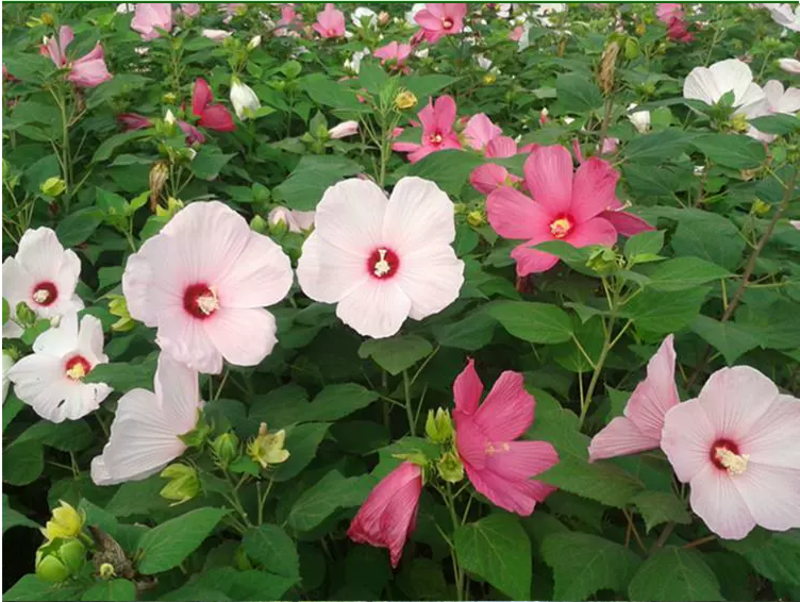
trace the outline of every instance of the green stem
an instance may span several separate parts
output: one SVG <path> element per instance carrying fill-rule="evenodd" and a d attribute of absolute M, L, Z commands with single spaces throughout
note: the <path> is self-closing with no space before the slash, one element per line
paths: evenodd
<path fill-rule="evenodd" d="M 403 370 L 403 379 L 405 403 L 405 407 L 409 425 L 409 428 L 411 436 L 415 436 L 416 432 L 414 414 L 411 402 L 410 381 L 407 370 Z"/>

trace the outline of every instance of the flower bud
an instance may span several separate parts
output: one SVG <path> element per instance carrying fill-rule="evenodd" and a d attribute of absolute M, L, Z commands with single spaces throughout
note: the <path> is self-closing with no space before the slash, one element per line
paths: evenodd
<path fill-rule="evenodd" d="M 255 215 L 250 222 L 250 226 L 251 230 L 260 234 L 266 234 L 269 229 L 269 224 L 264 218 L 259 215 Z"/>
<path fill-rule="evenodd" d="M 260 103 L 258 97 L 252 89 L 234 76 L 232 80 L 230 96 L 231 103 L 233 104 L 237 117 L 241 120 L 253 117 L 255 112 L 260 108 Z"/>
<path fill-rule="evenodd" d="M 473 210 L 468 213 L 466 218 L 469 225 L 475 227 L 479 227 L 485 224 L 486 221 L 483 212 L 480 210 Z"/>
<path fill-rule="evenodd" d="M 431 440 L 436 443 L 445 443 L 451 439 L 453 432 L 452 422 L 448 411 L 441 408 L 437 408 L 435 415 L 433 410 L 429 410 L 425 427 L 426 433 Z"/>
<path fill-rule="evenodd" d="M 389 23 L 390 17 L 389 13 L 385 11 L 381 11 L 378 16 L 378 21 L 379 25 L 384 26 Z"/>
<path fill-rule="evenodd" d="M 482 80 L 485 85 L 491 85 L 497 82 L 497 78 L 496 74 L 492 72 L 487 72 L 489 73 L 484 74 Z"/>
<path fill-rule="evenodd" d="M 66 189 L 66 184 L 64 180 L 58 177 L 50 177 L 40 185 L 40 190 L 44 195 L 55 198 L 59 197 Z"/>
<path fill-rule="evenodd" d="M 135 323 L 129 313 L 125 297 L 121 295 L 108 295 L 110 300 L 109 305 L 109 312 L 113 315 L 119 318 L 111 327 L 114 332 L 127 332 L 134 328 Z"/>
<path fill-rule="evenodd" d="M 20 301 L 17 305 L 15 309 L 15 314 L 17 319 L 21 324 L 26 326 L 31 325 L 36 321 L 36 316 L 32 309 L 23 301 Z"/>
<path fill-rule="evenodd" d="M 455 453 L 451 452 L 445 452 L 437 463 L 437 471 L 442 479 L 450 483 L 456 483 L 460 481 L 464 478 L 464 468 L 462 463 Z"/>
<path fill-rule="evenodd" d="M 416 106 L 418 102 L 417 97 L 411 92 L 407 90 L 402 90 L 396 95 L 395 100 L 395 105 L 398 110 L 403 110 L 410 109 Z"/>
<path fill-rule="evenodd" d="M 176 123 L 176 119 L 172 111 L 168 109 L 164 119 L 165 123 L 169 124 L 170 125 L 175 125 Z"/>
<path fill-rule="evenodd" d="M 217 464 L 220 468 L 225 469 L 239 456 L 239 438 L 232 432 L 228 432 L 222 434 L 215 438 L 211 445 L 212 450 Z"/>
<path fill-rule="evenodd" d="M 200 482 L 196 470 L 192 467 L 178 463 L 166 467 L 159 475 L 163 478 L 170 479 L 170 481 L 160 492 L 161 497 L 175 502 L 172 506 L 181 504 L 197 496 L 200 491 Z"/>
<path fill-rule="evenodd" d="M 262 39 L 261 35 L 257 35 L 250 39 L 247 45 L 247 51 L 253 51 L 261 45 Z"/>
<path fill-rule="evenodd" d="M 48 26 L 53 26 L 54 24 L 54 19 L 52 14 L 48 12 L 44 12 L 43 14 L 42 12 L 41 19 L 42 23 Z"/>
<path fill-rule="evenodd" d="M 771 211 L 771 206 L 767 203 L 762 200 L 757 198 L 754 202 L 752 206 L 752 210 L 754 214 L 761 217 L 766 215 Z"/>
<path fill-rule="evenodd" d="M 165 104 L 169 104 L 174 105 L 177 101 L 177 96 L 175 93 L 171 92 L 167 92 L 162 96 L 162 100 Z"/>
<path fill-rule="evenodd" d="M 357 134 L 359 130 L 359 125 L 358 121 L 347 121 L 340 123 L 326 132 L 328 136 L 333 139 L 339 139 Z"/>
<path fill-rule="evenodd" d="M 60 500 L 60 506 L 52 511 L 52 516 L 51 520 L 47 522 L 45 528 L 41 530 L 49 542 L 55 539 L 69 539 L 77 537 L 80 533 L 83 527 L 86 518 L 84 512 L 79 512 L 69 504 Z"/>
<path fill-rule="evenodd" d="M 53 583 L 63 582 L 80 571 L 84 564 L 86 556 L 86 549 L 79 539 L 56 539 L 41 546 L 36 552 L 35 565 L 35 572 L 40 579 Z"/>
<path fill-rule="evenodd" d="M 730 123 L 732 130 L 743 133 L 749 129 L 749 124 L 747 118 L 744 114 L 738 113 L 733 116 Z"/>
<path fill-rule="evenodd" d="M 289 457 L 290 453 L 284 449 L 285 435 L 285 430 L 281 430 L 273 434 L 268 434 L 266 423 L 262 422 L 259 429 L 258 436 L 250 441 L 247 447 L 247 453 L 249 457 L 266 469 L 270 465 L 284 463 Z"/>
<path fill-rule="evenodd" d="M 116 571 L 113 565 L 109 563 L 105 562 L 100 565 L 98 570 L 98 574 L 101 579 L 105 580 L 109 580 L 116 577 Z"/>

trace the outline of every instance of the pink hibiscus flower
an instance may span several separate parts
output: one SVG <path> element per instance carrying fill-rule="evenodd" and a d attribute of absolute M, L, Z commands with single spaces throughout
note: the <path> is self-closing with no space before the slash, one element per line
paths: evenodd
<path fill-rule="evenodd" d="M 566 148 L 560 146 L 536 147 L 525 163 L 524 170 L 527 187 L 533 193 L 533 199 L 510 187 L 502 187 L 492 192 L 487 199 L 487 211 L 489 222 L 497 233 L 505 238 L 527 240 L 511 252 L 517 263 L 518 276 L 547 271 L 559 261 L 557 256 L 530 248 L 545 241 L 562 240 L 576 247 L 595 245 L 611 246 L 617 241 L 617 231 L 611 223 L 598 215 L 616 202 L 615 189 L 619 174 L 606 162 L 592 157 L 581 165 L 573 176 L 572 158 Z"/>
<path fill-rule="evenodd" d="M 624 410 L 624 416 L 616 417 L 592 439 L 589 449 L 590 461 L 635 453 L 659 448 L 666 413 L 680 402 L 674 377 L 676 356 L 673 346 L 674 335 L 669 335 L 664 340 L 656 353 L 648 363 L 646 379 L 638 384 L 631 396 Z"/>
<path fill-rule="evenodd" d="M 497 189 L 505 186 L 510 188 L 522 180 L 518 177 L 509 173 L 506 168 L 492 163 L 489 163 L 476 167 L 470 174 L 470 184 L 477 190 L 483 194 L 488 195 Z"/>
<path fill-rule="evenodd" d="M 422 490 L 422 475 L 420 467 L 410 462 L 403 462 L 374 488 L 365 501 L 354 518 L 347 532 L 348 537 L 356 543 L 366 543 L 375 547 L 380 547 L 389 549 L 392 567 L 396 568 L 400 560 L 404 546 L 410 533 L 414 531 L 420 495 Z"/>
<path fill-rule="evenodd" d="M 725 539 L 742 539 L 757 525 L 770 530 L 781 531 L 800 527 L 800 445 L 800 400 L 789 395 L 783 395 L 769 378 L 753 368 L 741 366 L 719 370 L 710 377 L 697 398 L 677 405 L 666 414 L 661 445 L 681 482 L 691 484 L 690 503 L 693 511 L 700 516 L 714 533 Z"/>
<path fill-rule="evenodd" d="M 217 104 L 211 104 L 214 98 L 213 93 L 206 81 L 202 78 L 197 78 L 194 86 L 192 98 L 192 113 L 199 118 L 198 125 L 205 128 L 217 131 L 234 131 L 236 128 L 230 113 L 223 105 Z M 186 134 L 186 129 L 181 126 Z"/>
<path fill-rule="evenodd" d="M 493 139 L 502 135 L 502 129 L 491 121 L 491 119 L 483 113 L 479 113 L 470 118 L 464 130 L 464 137 L 469 146 L 476 150 L 483 151 L 486 147 Z"/>
<path fill-rule="evenodd" d="M 134 17 L 131 23 L 131 28 L 139 33 L 143 40 L 151 40 L 161 36 L 159 30 L 170 32 L 173 26 L 172 8 L 170 3 L 137 3 L 135 6 L 135 12 Z"/>
<path fill-rule="evenodd" d="M 317 18 L 317 23 L 313 24 L 313 28 L 322 38 L 336 38 L 345 36 L 345 17 L 343 13 L 335 8 L 333 3 L 326 3 L 324 10 L 318 13 Z"/>
<path fill-rule="evenodd" d="M 297 32 L 302 27 L 303 23 L 302 15 L 298 14 L 295 9 L 293 4 L 285 4 L 281 6 L 281 17 L 278 21 L 275 31 L 275 35 L 279 36 L 298 35 Z"/>
<path fill-rule="evenodd" d="M 557 452 L 550 443 L 539 441 L 516 441 L 533 424 L 535 400 L 524 388 L 523 374 L 510 371 L 503 372 L 481 405 L 483 385 L 474 367 L 474 360 L 470 359 L 467 366 L 454 382 L 455 411 L 454 415 L 457 448 L 469 479 L 476 489 L 501 508 L 525 516 L 532 513 L 537 502 L 542 502 L 556 488 L 531 479 L 559 462 Z"/>
<path fill-rule="evenodd" d="M 401 44 L 395 40 L 387 45 L 375 50 L 373 54 L 376 57 L 381 59 L 381 65 L 386 65 L 392 70 L 406 73 L 410 72 L 409 68 L 405 65 L 406 59 L 410 56 L 412 49 L 411 45 L 407 44 Z"/>
<path fill-rule="evenodd" d="M 114 77 L 109 73 L 105 63 L 103 48 L 98 42 L 91 52 L 80 58 L 73 61 L 69 61 L 65 51 L 74 38 L 73 32 L 69 26 L 62 26 L 59 31 L 58 39 L 54 36 L 46 39 L 41 49 L 42 54 L 50 57 L 54 64 L 60 69 L 65 68 L 69 70 L 67 80 L 80 87 L 93 88 Z"/>
<path fill-rule="evenodd" d="M 667 25 L 667 35 L 669 39 L 683 43 L 687 43 L 693 41 L 693 36 L 688 30 L 688 26 L 685 17 L 683 6 L 679 3 L 658 3 L 656 9 L 656 14 L 658 19 Z"/>
<path fill-rule="evenodd" d="M 373 182 L 349 179 L 328 188 L 317 207 L 314 230 L 304 243 L 297 269 L 298 279 L 304 294 L 317 301 L 337 304 L 336 315 L 363 336 L 382 338 L 395 335 L 408 317 L 418 320 L 440 312 L 457 299 L 463 280 L 464 263 L 457 258 L 451 245 L 455 239 L 454 204 L 434 183 L 415 177 L 405 177 L 396 184 L 390 198 Z"/>
<path fill-rule="evenodd" d="M 138 252 L 128 258 L 122 280 L 122 288 L 132 317 L 158 329 L 157 344 L 176 359 L 203 373 L 220 373 L 224 360 L 239 366 L 255 366 L 271 352 L 277 340 L 275 318 L 262 307 L 278 303 L 289 291 L 293 278 L 289 259 L 277 244 L 267 237 L 251 231 L 245 219 L 222 202 L 194 202 L 182 210 L 155 236 L 147 240 Z"/>
<path fill-rule="evenodd" d="M 426 3 L 425 8 L 415 14 L 414 19 L 420 26 L 423 36 L 431 44 L 435 43 L 445 36 L 459 33 L 463 30 L 467 7 L 466 3 Z"/>
<path fill-rule="evenodd" d="M 399 152 L 409 152 L 408 158 L 411 163 L 415 163 L 430 154 L 440 150 L 462 148 L 458 136 L 453 129 L 456 116 L 456 105 L 451 96 L 446 95 L 438 98 L 435 103 L 430 98 L 428 105 L 417 114 L 419 118 L 423 129 L 422 133 L 421 144 L 402 142 L 393 143 L 393 149 Z"/>

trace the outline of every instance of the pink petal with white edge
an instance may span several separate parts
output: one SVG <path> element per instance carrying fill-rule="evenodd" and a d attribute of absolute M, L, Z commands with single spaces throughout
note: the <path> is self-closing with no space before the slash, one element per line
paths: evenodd
<path fill-rule="evenodd" d="M 592 438 L 589 448 L 589 462 L 647 451 L 659 447 L 660 441 L 660 436 L 655 438 L 644 434 L 630 418 L 618 416 Z"/>
<path fill-rule="evenodd" d="M 255 366 L 270 354 L 277 342 L 276 333 L 277 329 L 274 316 L 263 308 L 234 308 L 222 307 L 202 323 L 205 331 L 214 346 L 229 363 L 239 366 Z"/>
<path fill-rule="evenodd" d="M 565 214 L 569 213 L 572 202 L 573 168 L 572 158 L 570 154 L 563 146 L 541 146 L 533 150 L 524 165 L 525 178 L 528 188 L 532 192 L 533 198 L 550 215 Z"/>
<path fill-rule="evenodd" d="M 711 422 L 703 407 L 699 401 L 695 399 L 677 405 L 668 411 L 665 417 L 661 440 L 661 447 L 666 454 L 679 480 L 684 483 L 688 483 L 709 466 L 717 470 L 710 458 L 710 450 L 715 441 L 722 435 Z"/>
<path fill-rule="evenodd" d="M 462 412 L 467 415 L 472 415 L 477 411 L 484 388 L 475 368 L 475 360 L 469 357 L 467 365 L 463 371 L 456 377 L 453 387 L 453 392 L 456 411 Z"/>
<path fill-rule="evenodd" d="M 690 484 L 691 488 L 690 503 L 692 510 L 705 522 L 709 529 L 724 539 L 742 539 L 757 525 L 748 507 L 734 483 L 734 479 L 725 471 L 708 462 L 705 468 L 692 479 Z"/>
<path fill-rule="evenodd" d="M 796 445 L 800 438 L 800 400 L 787 395 L 779 395 L 777 399 L 755 424 L 751 426 L 746 435 L 740 442 L 742 453 L 749 453 L 751 462 L 778 467 L 800 469 L 800 445 Z"/>
<path fill-rule="evenodd" d="M 368 278 L 339 302 L 335 314 L 345 323 L 362 335 L 377 338 L 384 338 L 392 336 L 397 333 L 411 310 L 411 301 L 398 284 L 391 280 L 379 281 L 373 278 Z"/>
<path fill-rule="evenodd" d="M 609 163 L 601 159 L 592 157 L 582 163 L 575 174 L 572 191 L 572 201 L 569 214 L 578 222 L 585 222 L 607 209 L 616 199 L 615 192 L 619 174 Z"/>
<path fill-rule="evenodd" d="M 417 321 L 442 311 L 457 299 L 464 282 L 464 262 L 458 259 L 452 247 L 448 245 L 441 245 L 434 247 L 424 247 L 415 252 L 402 255 L 401 264 L 397 274 L 398 285 L 411 301 L 409 316 Z"/>
<path fill-rule="evenodd" d="M 487 216 L 491 226 L 499 235 L 509 239 L 541 239 L 540 242 L 551 239 L 549 228 L 552 217 L 545 208 L 517 190 L 508 186 L 504 186 L 492 192 L 487 199 Z"/>
<path fill-rule="evenodd" d="M 383 244 L 382 235 L 384 219 L 388 203 L 385 193 L 375 183 L 357 179 L 348 179 L 328 188 L 318 206 L 315 219 L 317 232 L 324 241 L 344 251 L 363 256 L 366 260 L 370 254 L 378 245 Z"/>
<path fill-rule="evenodd" d="M 710 421 L 721 434 L 735 441 L 743 440 L 761 418 L 778 398 L 779 392 L 774 383 L 760 372 L 747 366 L 738 366 L 731 368 L 724 368 L 712 374 L 703 387 L 698 397 Z"/>
<path fill-rule="evenodd" d="M 492 441 L 510 441 L 522 435 L 530 426 L 534 419 L 535 398 L 524 389 L 524 378 L 522 374 L 505 370 L 497 380 L 481 406 L 474 415 L 474 419 L 485 435 Z"/>
<path fill-rule="evenodd" d="M 454 207 L 452 201 L 435 183 L 416 177 L 404 177 L 395 185 L 386 209 L 380 243 L 389 246 L 403 258 L 406 254 L 415 253 L 427 248 L 449 245 L 455 240 Z"/>
<path fill-rule="evenodd" d="M 352 254 L 326 242 L 320 237 L 319 232 L 315 231 L 305 241 L 302 248 L 302 254 L 298 262 L 297 275 L 301 289 L 308 296 L 317 301 L 329 303 L 337 303 L 366 280 L 371 277 L 366 268 L 366 261 L 363 255 Z"/>
<path fill-rule="evenodd" d="M 769 530 L 782 531 L 800 527 L 800 466 L 792 468 L 768 466 L 755 463 L 751 460 L 743 473 L 730 477 L 757 524 Z"/>
<path fill-rule="evenodd" d="M 646 379 L 637 385 L 625 409 L 625 415 L 632 420 L 643 434 L 656 442 L 660 440 L 664 423 L 664 417 L 669 410 L 680 402 L 675 381 L 675 365 L 676 357 L 674 349 L 674 335 L 670 334 L 665 338 L 655 355 L 649 360 Z"/>

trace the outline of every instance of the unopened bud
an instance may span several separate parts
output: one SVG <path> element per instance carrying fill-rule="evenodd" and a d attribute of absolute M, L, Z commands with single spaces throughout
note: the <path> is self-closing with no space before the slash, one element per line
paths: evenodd
<path fill-rule="evenodd" d="M 135 323 L 130 314 L 127 305 L 125 297 L 121 295 L 109 295 L 109 312 L 113 315 L 119 318 L 111 327 L 114 332 L 127 332 L 134 328 Z"/>
<path fill-rule="evenodd" d="M 42 12 L 41 19 L 42 23 L 48 26 L 53 26 L 54 24 L 54 19 L 52 14 L 48 12 L 44 12 L 43 14 Z"/>
<path fill-rule="evenodd" d="M 253 51 L 261 45 L 262 39 L 261 35 L 256 35 L 248 41 L 247 47 L 248 51 Z"/>
<path fill-rule="evenodd" d="M 492 72 L 487 72 L 489 73 L 484 74 L 482 80 L 485 85 L 491 85 L 497 82 L 497 78 L 496 74 Z"/>
<path fill-rule="evenodd" d="M 24 326 L 32 325 L 36 319 L 36 315 L 33 311 L 24 301 L 20 301 L 17 305 L 15 309 L 15 314 L 18 321 Z"/>
<path fill-rule="evenodd" d="M 161 217 L 171 218 L 179 211 L 184 207 L 184 203 L 180 200 L 173 197 L 168 197 L 167 202 L 167 207 L 165 208 L 160 205 L 156 205 L 156 216 Z"/>
<path fill-rule="evenodd" d="M 116 573 L 115 569 L 113 565 L 109 563 L 102 563 L 98 570 L 98 574 L 101 579 L 105 580 L 109 580 L 116 577 Z"/>
<path fill-rule="evenodd" d="M 251 230 L 260 234 L 266 234 L 269 229 L 269 225 L 265 219 L 259 215 L 255 215 L 250 222 L 250 226 Z"/>
<path fill-rule="evenodd" d="M 452 437 L 453 431 L 452 423 L 449 412 L 441 408 L 437 408 L 435 415 L 433 410 L 429 410 L 425 427 L 426 433 L 431 440 L 436 443 L 446 443 Z"/>
<path fill-rule="evenodd" d="M 35 565 L 35 572 L 40 579 L 53 583 L 63 582 L 80 571 L 85 562 L 86 554 L 86 549 L 79 539 L 56 539 L 41 546 L 36 552 Z"/>
<path fill-rule="evenodd" d="M 215 438 L 211 445 L 215 460 L 218 466 L 223 469 L 227 468 L 239 455 L 239 438 L 232 432 L 228 432 L 222 434 Z"/>
<path fill-rule="evenodd" d="M 192 499 L 197 496 L 200 491 L 200 484 L 196 470 L 192 467 L 178 463 L 166 467 L 160 474 L 161 478 L 170 479 L 170 481 L 160 492 L 161 497 L 173 501 L 173 506 L 181 504 Z"/>
<path fill-rule="evenodd" d="M 763 216 L 769 213 L 772 207 L 761 199 L 756 199 L 753 204 L 752 209 L 753 213 L 759 216 Z"/>
<path fill-rule="evenodd" d="M 171 92 L 166 92 L 162 97 L 163 102 L 166 104 L 174 105 L 177 101 L 177 96 L 175 93 Z"/>
<path fill-rule="evenodd" d="M 616 270 L 619 265 L 615 251 L 610 248 L 602 247 L 594 251 L 590 256 L 585 265 L 600 275 L 608 274 Z"/>
<path fill-rule="evenodd" d="M 55 198 L 59 197 L 66 189 L 66 184 L 64 180 L 58 177 L 50 177 L 40 185 L 40 191 L 47 196 Z"/>
<path fill-rule="evenodd" d="M 396 95 L 395 100 L 395 105 L 400 111 L 412 108 L 416 106 L 418 102 L 417 97 L 411 92 L 407 90 L 403 90 Z"/>
<path fill-rule="evenodd" d="M 464 468 L 462 462 L 454 452 L 448 452 L 443 454 L 437 463 L 437 471 L 443 480 L 452 483 L 456 483 L 460 481 L 464 478 Z"/>
<path fill-rule="evenodd" d="M 472 210 L 467 215 L 467 220 L 468 224 L 474 227 L 479 227 L 485 224 L 486 222 L 483 212 L 480 210 Z"/>

